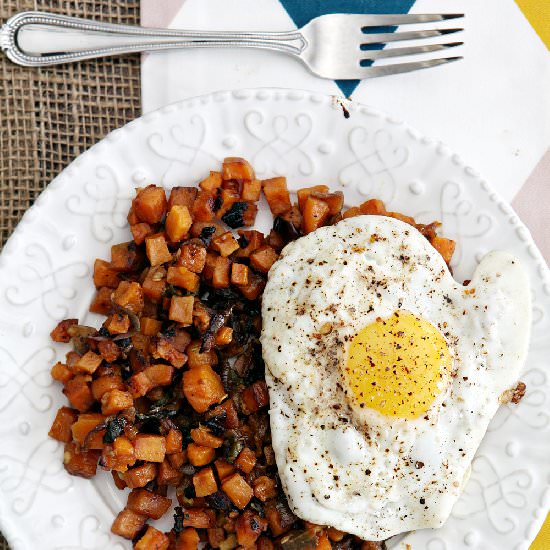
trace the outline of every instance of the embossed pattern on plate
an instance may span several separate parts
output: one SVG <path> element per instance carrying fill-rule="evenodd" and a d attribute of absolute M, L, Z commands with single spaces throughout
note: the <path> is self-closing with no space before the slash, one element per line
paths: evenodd
<path fill-rule="evenodd" d="M 414 215 L 421 221 L 442 220 L 445 235 L 458 240 L 453 266 L 458 281 L 469 277 L 480 258 L 491 249 L 508 249 L 523 261 L 531 276 L 534 299 L 533 336 L 524 376 L 529 391 L 519 407 L 503 406 L 495 417 L 473 463 L 471 479 L 444 528 L 417 532 L 389 546 L 416 550 L 527 549 L 544 520 L 550 500 L 550 418 L 549 414 L 550 310 L 550 280 L 547 267 L 524 225 L 488 184 L 443 145 L 419 135 L 405 125 L 367 107 L 349 104 L 350 118 L 344 117 L 341 104 L 332 98 L 307 92 L 273 89 L 259 89 L 217 93 L 175 104 L 136 120 L 114 132 L 77 159 L 51 183 L 25 215 L 0 256 L 0 436 L 0 524 L 14 550 L 96 550 L 131 547 L 108 532 L 114 515 L 123 506 L 124 494 L 114 490 L 107 474 L 100 473 L 93 483 L 66 475 L 62 466 L 62 447 L 46 435 L 58 407 L 64 402 L 60 390 L 48 377 L 52 362 L 63 357 L 66 349 L 49 341 L 49 333 L 56 321 L 70 315 L 88 323 L 98 321 L 86 310 L 93 293 L 91 274 L 94 257 L 108 258 L 111 244 L 131 239 L 125 218 L 134 187 L 157 182 L 167 187 L 194 184 L 225 156 L 249 157 L 261 177 L 286 174 L 292 189 L 323 182 L 344 190 L 350 204 L 374 195 L 387 201 L 391 209 Z M 257 226 L 267 228 L 269 216 L 263 207 Z"/>

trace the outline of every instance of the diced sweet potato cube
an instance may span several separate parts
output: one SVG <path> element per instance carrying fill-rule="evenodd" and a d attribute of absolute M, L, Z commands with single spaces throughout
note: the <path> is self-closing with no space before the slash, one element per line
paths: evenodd
<path fill-rule="evenodd" d="M 254 225 L 257 216 L 258 208 L 256 204 L 248 202 L 246 208 L 243 212 L 242 216 L 243 220 L 243 225 L 246 227 L 250 227 Z"/>
<path fill-rule="evenodd" d="M 111 248 L 111 257 L 110 268 L 115 271 L 120 272 L 130 272 L 139 270 L 145 260 L 142 251 L 135 245 L 137 244 L 133 241 L 113 245 Z"/>
<path fill-rule="evenodd" d="M 231 283 L 238 286 L 243 286 L 249 284 L 249 269 L 247 265 L 237 263 L 233 263 L 231 267 Z"/>
<path fill-rule="evenodd" d="M 202 365 L 184 372 L 183 377 L 183 389 L 185 397 L 196 412 L 203 413 L 212 405 L 219 402 L 225 394 L 224 388 L 219 375 L 215 373 L 211 367 L 207 365 Z"/>
<path fill-rule="evenodd" d="M 241 198 L 245 201 L 250 202 L 255 202 L 260 199 L 261 189 L 261 181 L 257 179 L 252 180 L 244 182 L 241 194 Z"/>
<path fill-rule="evenodd" d="M 114 362 L 119 357 L 121 352 L 120 349 L 114 341 L 110 340 L 105 340 L 98 342 L 98 350 L 101 356 L 105 361 L 110 362 Z"/>
<path fill-rule="evenodd" d="M 219 256 L 215 260 L 213 269 L 212 280 L 212 286 L 215 288 L 226 288 L 229 286 L 230 274 L 231 261 L 227 258 Z"/>
<path fill-rule="evenodd" d="M 187 461 L 187 454 L 184 450 L 180 452 L 174 453 L 170 455 L 168 455 L 168 460 L 172 466 L 172 467 L 177 469 L 179 470 Z"/>
<path fill-rule="evenodd" d="M 172 242 L 176 242 L 180 241 L 188 234 L 193 222 L 188 207 L 179 205 L 175 205 L 170 210 L 167 216 L 165 226 L 168 237 Z"/>
<path fill-rule="evenodd" d="M 213 249 L 219 253 L 222 257 L 226 257 L 232 254 L 235 250 L 239 249 L 239 245 L 234 237 L 232 232 L 229 231 L 221 235 L 212 239 L 211 245 Z"/>
<path fill-rule="evenodd" d="M 204 468 L 198 472 L 193 476 L 193 484 L 195 489 L 195 493 L 197 497 L 204 497 L 214 493 L 217 491 L 217 485 L 215 477 L 212 468 L 208 467 L 209 468 Z"/>
<path fill-rule="evenodd" d="M 72 379 L 75 373 L 66 365 L 62 363 L 58 362 L 51 367 L 51 377 L 55 380 L 65 383 Z"/>
<path fill-rule="evenodd" d="M 65 444 L 63 459 L 64 467 L 69 474 L 82 477 L 88 479 L 94 476 L 97 470 L 97 465 L 101 452 L 97 450 L 78 451 L 76 443 L 70 442 Z"/>
<path fill-rule="evenodd" d="M 136 459 L 151 462 L 158 462 L 160 463 L 164 461 L 166 449 L 164 437 L 159 435 L 142 434 L 138 434 L 134 441 L 134 446 Z"/>
<path fill-rule="evenodd" d="M 142 371 L 130 377 L 127 382 L 128 388 L 132 396 L 135 398 L 141 397 L 147 394 L 154 387 L 151 381 L 147 376 L 144 371 Z"/>
<path fill-rule="evenodd" d="M 212 280 L 217 259 L 219 255 L 213 252 L 207 252 L 205 260 L 205 264 L 204 268 L 202 272 L 202 279 L 208 282 L 211 282 Z"/>
<path fill-rule="evenodd" d="M 265 245 L 254 251 L 250 256 L 250 265 L 255 269 L 264 273 L 267 273 L 271 267 L 275 262 L 278 258 L 278 255 L 274 249 L 267 245 Z"/>
<path fill-rule="evenodd" d="M 142 289 L 140 284 L 136 282 L 121 281 L 114 293 L 113 298 L 113 302 L 125 310 L 133 313 L 137 315 L 140 314 L 144 306 L 144 298 Z"/>
<path fill-rule="evenodd" d="M 255 174 L 253 169 L 249 162 L 242 158 L 238 157 L 226 157 L 223 162 L 222 172 L 224 181 L 230 180 L 234 180 L 238 182 L 251 181 L 255 179 Z"/>
<path fill-rule="evenodd" d="M 167 275 L 167 281 L 168 283 L 179 287 L 193 293 L 198 291 L 200 284 L 200 277 L 195 273 L 191 271 L 186 267 L 182 266 L 172 266 L 168 268 Z"/>
<path fill-rule="evenodd" d="M 98 288 L 103 287 L 116 288 L 120 281 L 117 271 L 111 268 L 110 263 L 100 259 L 96 259 L 94 263 L 94 270 L 93 279 L 95 287 Z"/>
<path fill-rule="evenodd" d="M 414 218 L 400 213 L 394 212 L 387 212 L 387 216 L 398 220 L 413 226 L 417 225 L 416 224 Z"/>
<path fill-rule="evenodd" d="M 236 189 L 225 188 L 220 191 L 219 200 L 222 202 L 220 207 L 216 212 L 217 216 L 223 220 L 228 226 L 235 228 L 242 224 L 242 214 L 246 208 L 246 203 L 242 202 L 238 188 Z M 229 213 L 230 213 L 226 220 L 225 215 Z M 235 206 L 238 202 L 240 204 Z"/>
<path fill-rule="evenodd" d="M 199 183 L 199 187 L 204 191 L 211 192 L 209 193 L 214 193 L 217 189 L 221 187 L 222 183 L 222 174 L 219 172 L 211 171 L 209 175 L 203 180 Z"/>
<path fill-rule="evenodd" d="M 166 454 L 170 455 L 171 454 L 178 453 L 182 451 L 182 435 L 181 431 L 174 428 L 171 428 L 168 432 L 166 436 Z"/>
<path fill-rule="evenodd" d="M 127 217 L 128 224 L 131 226 L 136 224 L 139 223 L 139 220 L 132 205 L 131 204 Z"/>
<path fill-rule="evenodd" d="M 253 481 L 253 488 L 255 497 L 264 502 L 268 500 L 277 496 L 277 486 L 275 480 L 270 478 L 266 476 L 260 476 Z"/>
<path fill-rule="evenodd" d="M 303 229 L 306 234 L 311 232 L 322 226 L 327 221 L 330 216 L 330 208 L 326 202 L 313 196 L 308 197 L 304 206 L 303 215 Z"/>
<path fill-rule="evenodd" d="M 102 396 L 107 392 L 114 390 L 123 390 L 125 386 L 123 381 L 121 377 L 114 374 L 101 376 L 91 382 L 91 388 L 92 394 L 95 400 L 101 400 Z"/>
<path fill-rule="evenodd" d="M 367 215 L 385 215 L 387 211 L 386 210 L 384 202 L 380 200 L 376 199 L 371 199 L 366 201 L 359 206 L 360 212 Z"/>
<path fill-rule="evenodd" d="M 244 447 L 239 454 L 235 462 L 235 466 L 240 470 L 246 474 L 250 473 L 254 467 L 256 463 L 256 457 L 253 451 L 247 447 Z"/>
<path fill-rule="evenodd" d="M 171 365 L 161 364 L 158 364 L 147 367 L 143 372 L 147 377 L 151 381 L 152 387 L 168 385 L 171 383 L 174 373 L 174 369 Z"/>
<path fill-rule="evenodd" d="M 108 444 L 104 445 L 102 454 L 101 463 L 102 467 L 123 473 L 127 470 L 129 466 L 133 466 L 136 461 L 133 444 L 126 436 L 118 436 L 112 444 Z"/>
<path fill-rule="evenodd" d="M 109 315 L 112 311 L 112 305 L 111 301 L 112 289 L 105 287 L 101 287 L 97 292 L 89 307 L 89 311 L 93 313 L 104 315 Z"/>
<path fill-rule="evenodd" d="M 200 542 L 200 537 L 196 529 L 190 527 L 185 529 L 180 533 L 178 534 L 174 550 L 197 550 L 198 546 Z"/>
<path fill-rule="evenodd" d="M 124 334 L 129 331 L 130 325 L 130 321 L 129 316 L 118 313 L 114 313 L 108 317 L 104 324 L 105 328 L 109 331 L 110 334 Z"/>
<path fill-rule="evenodd" d="M 289 194 L 285 177 L 277 177 L 261 181 L 263 190 L 273 216 L 277 216 L 291 209 L 290 195 Z"/>
<path fill-rule="evenodd" d="M 240 237 L 239 241 L 241 248 L 236 254 L 237 257 L 248 257 L 251 253 L 259 248 L 264 244 L 264 235 L 256 230 L 239 230 L 238 233 Z"/>
<path fill-rule="evenodd" d="M 72 406 L 81 412 L 87 411 L 94 403 L 94 399 L 90 388 L 88 376 L 81 375 L 77 375 L 66 383 L 64 386 L 63 392 L 66 396 Z"/>
<path fill-rule="evenodd" d="M 225 346 L 231 343 L 233 339 L 233 329 L 227 326 L 223 326 L 217 331 L 215 338 L 215 346 Z"/>
<path fill-rule="evenodd" d="M 299 210 L 303 213 L 304 207 L 308 197 L 313 193 L 329 193 L 329 187 L 325 185 L 317 185 L 315 186 L 300 189 L 297 191 L 298 203 Z"/>
<path fill-rule="evenodd" d="M 167 202 L 165 192 L 163 188 L 154 185 L 150 185 L 138 191 L 137 197 L 133 200 L 133 208 L 136 215 L 139 219 L 141 221 L 151 224 L 159 223 L 163 218 L 166 212 L 167 206 Z"/>
<path fill-rule="evenodd" d="M 90 449 L 103 449 L 103 444 L 102 440 L 105 430 L 102 430 L 95 432 L 89 436 L 90 432 L 105 421 L 105 416 L 98 413 L 85 413 L 79 415 L 78 419 L 73 423 L 71 428 L 73 440 L 79 444 Z"/>
<path fill-rule="evenodd" d="M 156 234 L 148 237 L 145 240 L 146 253 L 150 263 L 153 267 L 172 261 L 172 256 L 168 248 L 164 235 L 160 234 Z"/>
<path fill-rule="evenodd" d="M 344 201 L 344 196 L 341 191 L 337 191 L 332 193 L 327 193 L 313 192 L 311 196 L 322 200 L 328 204 L 330 216 L 334 216 L 338 215 L 341 211 L 343 207 Z"/>
<path fill-rule="evenodd" d="M 117 535 L 130 540 L 136 537 L 136 536 L 142 529 L 145 525 L 147 518 L 145 515 L 138 514 L 127 508 L 124 508 L 117 516 L 112 524 L 111 531 Z"/>
<path fill-rule="evenodd" d="M 196 444 L 207 447 L 214 448 L 218 448 L 222 446 L 223 442 L 223 438 L 213 435 L 207 428 L 203 426 L 198 426 L 200 427 L 192 429 L 190 433 L 191 437 Z"/>
<path fill-rule="evenodd" d="M 185 326 L 190 326 L 193 322 L 193 310 L 194 300 L 193 296 L 172 296 L 169 311 L 169 319 L 177 322 Z"/>
<path fill-rule="evenodd" d="M 185 267 L 194 273 L 201 273 L 204 268 L 207 253 L 206 249 L 203 245 L 196 243 L 184 244 L 180 249 L 181 253 L 176 265 Z"/>
<path fill-rule="evenodd" d="M 292 526 L 297 518 L 290 511 L 283 503 L 278 503 L 274 504 L 268 503 L 265 508 L 265 515 L 272 533 L 274 536 L 278 536 L 288 531 Z M 280 508 L 284 509 L 285 514 L 281 514 Z"/>
<path fill-rule="evenodd" d="M 102 362 L 103 358 L 99 355 L 91 351 L 88 351 L 79 359 L 74 368 L 76 372 L 87 374 L 91 374 L 95 372 Z"/>
<path fill-rule="evenodd" d="M 291 209 L 286 212 L 282 213 L 279 217 L 286 222 L 291 225 L 294 229 L 293 233 L 299 231 L 303 224 L 303 218 L 301 210 L 296 206 L 292 206 Z M 288 240 L 293 240 L 297 237 L 292 237 L 294 238 Z"/>
<path fill-rule="evenodd" d="M 345 533 L 334 528 L 334 527 L 330 527 L 327 529 L 327 533 L 329 540 L 336 542 L 338 542 L 342 540 L 345 535 Z"/>
<path fill-rule="evenodd" d="M 166 268 L 160 266 L 150 268 L 143 282 L 142 287 L 144 297 L 146 298 L 155 304 L 159 303 L 161 300 L 166 287 Z"/>
<path fill-rule="evenodd" d="M 235 471 L 234 465 L 230 463 L 223 459 L 217 459 L 215 462 L 216 471 L 217 471 L 219 479 L 222 481 L 226 478 L 232 475 Z"/>
<path fill-rule="evenodd" d="M 117 489 L 122 490 L 126 488 L 127 486 L 122 476 L 124 474 L 121 472 L 117 472 L 119 471 L 112 470 L 111 473 L 113 480 L 114 483 L 117 488 Z"/>
<path fill-rule="evenodd" d="M 361 215 L 362 213 L 359 207 L 351 207 L 343 213 L 343 219 L 346 219 Z"/>
<path fill-rule="evenodd" d="M 168 210 L 170 210 L 173 206 L 178 205 L 185 206 L 190 210 L 196 198 L 198 191 L 197 187 L 175 187 L 172 188 L 168 202 Z"/>
<path fill-rule="evenodd" d="M 204 508 L 185 508 L 183 515 L 183 527 L 193 527 L 199 529 L 205 529 L 213 527 L 216 525 L 216 517 L 215 510 Z"/>
<path fill-rule="evenodd" d="M 202 222 L 208 222 L 212 220 L 214 213 L 214 197 L 212 192 L 200 190 L 193 204 L 191 213 L 194 220 Z"/>
<path fill-rule="evenodd" d="M 245 548 L 252 547 L 262 532 L 266 530 L 268 525 L 267 520 L 250 510 L 245 510 L 238 518 L 236 522 L 236 534 L 238 543 Z"/>
<path fill-rule="evenodd" d="M 250 414 L 256 412 L 269 404 L 269 397 L 266 383 L 262 380 L 258 380 L 246 388 L 242 393 L 243 411 L 246 414 Z"/>
<path fill-rule="evenodd" d="M 452 258 L 456 245 L 455 241 L 441 237 L 435 236 L 430 242 L 435 249 L 440 253 L 446 263 L 449 264 Z"/>
<path fill-rule="evenodd" d="M 62 442 L 67 443 L 72 440 L 72 433 L 71 428 L 78 418 L 78 411 L 75 410 L 68 407 L 61 407 L 57 412 L 56 416 L 48 434 L 52 438 Z"/>
<path fill-rule="evenodd" d="M 129 488 L 133 489 L 134 488 L 143 487 L 156 478 L 157 472 L 157 465 L 153 463 L 146 463 L 142 465 L 128 470 L 123 475 L 124 480 Z"/>
<path fill-rule="evenodd" d="M 187 456 L 190 463 L 194 466 L 203 466 L 213 461 L 215 457 L 215 450 L 210 447 L 205 447 L 194 443 L 190 443 L 187 448 Z"/>
<path fill-rule="evenodd" d="M 148 526 L 147 530 L 143 536 L 138 540 L 134 546 L 134 550 L 168 550 L 170 543 L 168 536 L 151 526 Z"/>
<path fill-rule="evenodd" d="M 162 326 L 162 322 L 156 319 L 149 317 L 140 317 L 140 332 L 148 336 L 156 336 L 160 331 Z"/>
<path fill-rule="evenodd" d="M 163 359 L 167 361 L 177 368 L 181 368 L 187 361 L 187 356 L 176 348 L 171 338 L 161 337 L 154 339 L 152 346 L 152 356 L 156 359 Z"/>
<path fill-rule="evenodd" d="M 66 319 L 61 321 L 60 321 L 50 334 L 51 339 L 56 342 L 63 343 L 67 343 L 71 341 L 71 336 L 68 330 L 69 328 L 78 324 L 78 319 Z"/>
<path fill-rule="evenodd" d="M 154 229 L 148 223 L 142 222 L 130 226 L 130 228 L 134 241 L 137 245 L 141 245 L 145 240 L 150 235 L 154 234 Z"/>
<path fill-rule="evenodd" d="M 222 489 L 233 503 L 240 509 L 244 509 L 251 499 L 253 495 L 253 491 L 252 489 L 240 474 L 236 473 L 222 481 Z"/>
<path fill-rule="evenodd" d="M 211 318 L 211 310 L 204 304 L 200 300 L 196 299 L 194 303 L 193 316 L 193 324 L 202 335 L 208 328 L 210 324 Z M 197 351 L 200 347 L 200 344 L 197 348 Z"/>
<path fill-rule="evenodd" d="M 104 415 L 111 415 L 128 408 L 132 407 L 134 403 L 132 395 L 128 392 L 115 389 L 108 392 L 104 393 L 101 399 L 101 410 Z"/>
<path fill-rule="evenodd" d="M 188 364 L 189 368 L 193 369 L 198 367 L 214 365 L 218 364 L 218 358 L 216 352 L 212 350 L 207 352 L 201 352 L 200 350 L 202 343 L 200 340 L 194 340 L 187 346 L 186 351 L 188 358 Z"/>
<path fill-rule="evenodd" d="M 263 290 L 266 283 L 264 279 L 258 275 L 254 273 L 249 273 L 249 280 L 248 284 L 239 286 L 238 288 L 245 298 L 249 300 L 253 300 L 257 299 Z"/>
<path fill-rule="evenodd" d="M 224 401 L 219 405 L 212 409 L 207 415 L 207 419 L 216 417 L 221 415 L 225 416 L 224 427 L 230 429 L 237 428 L 239 424 L 238 413 L 233 399 L 229 398 Z"/>
<path fill-rule="evenodd" d="M 171 499 L 155 493 L 140 488 L 138 489 L 133 489 L 128 496 L 128 500 L 127 507 L 134 512 L 145 516 L 152 519 L 160 519 L 165 512 L 171 507 L 172 503 Z"/>
<path fill-rule="evenodd" d="M 318 536 L 316 548 L 315 550 L 332 550 L 332 546 L 328 537 L 326 533 L 324 532 L 323 532 Z"/>

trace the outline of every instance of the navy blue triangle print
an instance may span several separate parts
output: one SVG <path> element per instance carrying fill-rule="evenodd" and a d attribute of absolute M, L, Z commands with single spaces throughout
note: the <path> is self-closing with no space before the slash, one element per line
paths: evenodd
<path fill-rule="evenodd" d="M 285 9 L 293 20 L 297 27 L 301 27 L 312 19 L 321 15 L 332 13 L 364 13 L 381 14 L 408 13 L 415 0 L 279 0 Z M 358 80 L 337 80 L 336 83 L 346 97 L 350 97 L 360 81 Z M 385 30 L 389 32 L 394 31 L 394 27 L 390 27 Z"/>

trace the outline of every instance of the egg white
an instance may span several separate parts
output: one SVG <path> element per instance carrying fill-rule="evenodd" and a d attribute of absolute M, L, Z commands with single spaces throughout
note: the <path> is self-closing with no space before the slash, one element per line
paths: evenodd
<path fill-rule="evenodd" d="M 505 252 L 492 252 L 482 260 L 467 288 L 454 280 L 441 256 L 415 228 L 389 217 L 358 216 L 318 230 L 288 245 L 271 269 L 262 304 L 263 329 L 261 338 L 270 398 L 272 439 L 280 477 L 291 507 L 299 517 L 315 523 L 332 526 L 367 540 L 381 540 L 405 531 L 443 525 L 460 494 L 475 453 L 496 410 L 502 393 L 515 385 L 527 353 L 531 320 L 529 281 L 518 260 Z M 453 378 L 424 417 L 412 420 L 386 417 L 371 409 L 359 409 L 347 398 L 340 365 L 345 364 L 350 340 L 364 327 L 397 311 L 402 309 L 430 321 L 443 334 L 453 358 Z"/>

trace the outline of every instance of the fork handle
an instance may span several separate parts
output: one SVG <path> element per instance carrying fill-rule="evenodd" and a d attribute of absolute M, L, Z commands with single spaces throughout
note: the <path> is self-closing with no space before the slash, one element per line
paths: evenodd
<path fill-rule="evenodd" d="M 269 49 L 298 56 L 307 44 L 299 31 L 277 32 L 259 32 L 195 31 L 147 28 L 135 26 L 112 24 L 41 12 L 23 12 L 11 17 L 0 30 L 0 44 L 2 49 L 13 62 L 25 66 L 46 66 L 100 57 L 148 51 L 182 48 L 211 47 L 235 47 Z"/>

